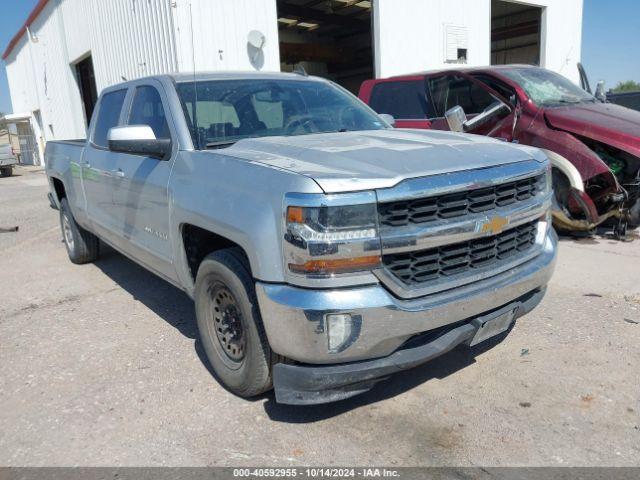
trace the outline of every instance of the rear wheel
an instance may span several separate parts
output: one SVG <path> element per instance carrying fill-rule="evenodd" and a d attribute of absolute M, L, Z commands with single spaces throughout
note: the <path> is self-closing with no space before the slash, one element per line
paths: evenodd
<path fill-rule="evenodd" d="M 63 198 L 60 203 L 60 222 L 63 238 L 69 258 L 73 263 L 82 264 L 92 262 L 98 258 L 99 252 L 99 241 L 97 237 L 78 225 L 72 215 L 67 199 Z"/>
<path fill-rule="evenodd" d="M 4 177 L 8 177 L 12 175 L 13 170 L 12 167 L 5 167 L 0 169 L 0 176 Z"/>
<path fill-rule="evenodd" d="M 197 321 L 200 338 L 212 368 L 225 387 L 237 395 L 244 397 L 252 397 L 272 388 L 271 369 L 277 358 L 270 349 L 260 315 L 253 280 L 245 257 L 239 249 L 231 248 L 212 253 L 203 260 L 198 270 L 195 288 L 195 300 Z"/>

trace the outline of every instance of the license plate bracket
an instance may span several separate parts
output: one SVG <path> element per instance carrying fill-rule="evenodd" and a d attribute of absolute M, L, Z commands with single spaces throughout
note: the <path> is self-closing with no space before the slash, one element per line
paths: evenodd
<path fill-rule="evenodd" d="M 472 322 L 477 328 L 476 332 L 469 343 L 469 346 L 473 346 L 498 335 L 508 330 L 516 315 L 519 305 L 511 305 L 506 308 L 492 314 L 476 318 Z"/>

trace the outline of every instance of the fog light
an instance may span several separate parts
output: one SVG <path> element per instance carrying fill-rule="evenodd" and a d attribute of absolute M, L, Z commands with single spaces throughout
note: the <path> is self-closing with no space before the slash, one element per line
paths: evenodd
<path fill-rule="evenodd" d="M 328 348 L 331 353 L 337 353 L 346 343 L 350 339 L 352 331 L 352 319 L 350 314 L 328 314 L 326 317 L 327 332 L 328 338 Z"/>

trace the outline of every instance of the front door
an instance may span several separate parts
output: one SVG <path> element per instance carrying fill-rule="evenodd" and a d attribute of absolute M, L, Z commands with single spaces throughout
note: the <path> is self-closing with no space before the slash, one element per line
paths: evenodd
<path fill-rule="evenodd" d="M 450 130 L 445 115 L 448 110 L 456 106 L 462 107 L 469 119 L 480 114 L 486 109 L 497 101 L 507 105 L 510 113 L 492 119 L 488 122 L 468 132 L 470 133 L 494 137 L 502 140 L 513 141 L 513 133 L 517 116 L 516 109 L 498 93 L 479 81 L 461 72 L 452 71 L 443 74 L 439 74 L 427 77 L 427 87 L 435 117 L 430 119 L 432 128 L 440 130 Z"/>
<path fill-rule="evenodd" d="M 164 160 L 133 154 L 123 154 L 118 156 L 115 168 L 117 177 L 113 191 L 113 207 L 119 220 L 119 232 L 123 240 L 121 247 L 125 252 L 154 271 L 170 278 L 175 278 L 175 270 L 172 259 L 171 235 L 169 229 L 169 197 L 168 186 L 174 155 Z M 166 138 L 173 140 L 173 153 L 177 152 L 174 130 L 170 123 L 169 116 L 165 115 L 167 102 L 162 85 L 156 81 L 147 81 L 134 86 L 130 108 L 125 124 L 130 125 L 147 125 L 151 127 L 157 139 Z"/>

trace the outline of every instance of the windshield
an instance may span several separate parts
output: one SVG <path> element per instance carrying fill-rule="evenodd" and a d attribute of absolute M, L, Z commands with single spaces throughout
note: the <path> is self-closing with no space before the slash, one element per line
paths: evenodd
<path fill-rule="evenodd" d="M 503 74 L 519 84 L 526 92 L 533 102 L 540 106 L 555 106 L 585 102 L 596 102 L 595 98 L 563 76 L 559 74 L 540 68 L 522 68 L 520 69 L 510 69 L 500 70 Z"/>
<path fill-rule="evenodd" d="M 352 95 L 329 83 L 309 80 L 225 80 L 199 81 L 195 91 L 193 81 L 177 84 L 177 91 L 182 103 L 196 148 L 214 148 L 229 145 L 241 139 L 259 137 L 349 131 L 373 130 L 389 128 L 379 117 Z"/>

